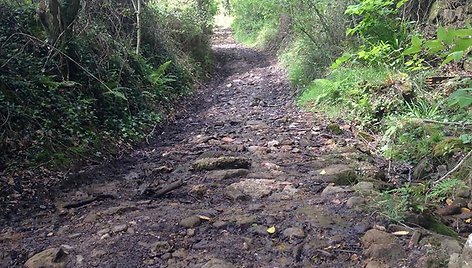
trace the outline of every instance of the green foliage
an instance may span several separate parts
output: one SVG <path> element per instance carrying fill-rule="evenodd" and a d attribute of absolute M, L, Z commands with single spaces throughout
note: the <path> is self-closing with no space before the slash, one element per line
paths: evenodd
<path fill-rule="evenodd" d="M 403 53 L 408 56 L 412 56 L 417 59 L 420 52 L 428 56 L 439 56 L 442 60 L 441 66 L 453 61 L 457 62 L 463 59 L 469 53 L 472 46 L 472 29 L 468 28 L 463 28 L 455 29 L 451 28 L 439 27 L 437 31 L 437 38 L 428 40 L 423 39 L 420 35 L 413 35 L 411 38 L 411 44 Z"/>
<path fill-rule="evenodd" d="M 356 4 L 348 6 L 346 10 L 346 14 L 351 15 L 358 16 L 360 19 L 353 28 L 348 29 L 347 32 L 350 35 L 357 34 L 361 37 L 372 43 L 382 42 L 394 46 L 398 46 L 400 41 L 405 40 L 404 32 L 398 30 L 402 28 L 400 25 L 401 21 L 396 16 L 400 7 L 404 5 L 407 1 L 405 0 L 390 0 L 386 1 L 380 0 L 359 0 Z"/>
<path fill-rule="evenodd" d="M 79 64 L 72 64 L 69 81 L 62 77 L 60 57 L 43 44 L 20 33 L 28 34 L 40 40 L 46 39 L 45 33 L 36 18 L 36 4 L 24 4 L 4 5 L 0 7 L 0 59 L 2 71 L 0 75 L 0 131 L 1 135 L 0 152 L 2 169 L 6 165 L 43 163 L 47 162 L 56 167 L 73 164 L 78 159 L 107 157 L 105 152 L 123 148 L 146 137 L 168 110 L 172 109 L 177 100 L 191 89 L 193 81 L 211 66 L 210 39 L 213 16 L 217 11 L 214 1 L 200 1 L 201 5 L 186 1 L 177 6 L 175 2 L 149 1 L 143 6 L 142 23 L 142 55 L 134 54 L 135 40 L 134 9 L 130 2 L 107 1 L 88 1 L 79 14 L 73 29 L 74 36 L 69 45 L 70 56 Z"/>
<path fill-rule="evenodd" d="M 278 20 L 278 9 L 279 7 L 277 1 L 267 0 L 256 1 L 250 0 L 234 0 L 232 3 L 233 13 L 236 18 L 234 21 L 232 26 L 235 30 L 237 39 L 245 41 L 245 42 L 254 43 L 257 39 L 260 33 L 266 28 L 276 28 Z"/>

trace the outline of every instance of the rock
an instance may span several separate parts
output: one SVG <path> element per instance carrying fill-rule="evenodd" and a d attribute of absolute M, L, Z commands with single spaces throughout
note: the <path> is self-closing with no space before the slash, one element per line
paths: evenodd
<path fill-rule="evenodd" d="M 462 247 L 458 241 L 454 239 L 449 238 L 445 238 L 441 240 L 441 250 L 448 254 L 446 255 L 451 255 L 455 253 L 459 253 L 462 251 Z"/>
<path fill-rule="evenodd" d="M 347 185 L 351 184 L 357 180 L 355 170 L 351 167 L 347 165 L 341 164 L 336 164 L 324 168 L 320 170 L 316 171 L 317 176 L 324 182 L 329 183 L 333 183 L 337 185 Z"/>
<path fill-rule="evenodd" d="M 275 147 L 279 146 L 279 141 L 275 140 L 272 140 L 268 142 L 267 145 L 269 147 Z"/>
<path fill-rule="evenodd" d="M 372 193 L 374 190 L 374 184 L 371 182 L 362 181 L 353 186 L 352 189 L 361 194 L 364 195 Z"/>
<path fill-rule="evenodd" d="M 373 244 L 366 250 L 364 252 L 365 255 L 375 260 L 378 260 L 394 264 L 398 263 L 398 261 L 406 257 L 406 253 L 400 244 L 395 242 L 396 243 L 384 244 Z"/>
<path fill-rule="evenodd" d="M 175 258 L 183 259 L 187 257 L 188 255 L 187 251 L 184 249 L 180 249 L 176 250 L 176 251 L 172 253 L 172 257 Z"/>
<path fill-rule="evenodd" d="M 282 234 L 283 234 L 283 236 L 290 239 L 295 238 L 305 238 L 306 236 L 303 229 L 301 228 L 296 227 L 292 227 L 284 230 Z"/>
<path fill-rule="evenodd" d="M 472 268 L 472 234 L 470 234 L 463 248 L 461 256 L 461 262 L 463 268 Z"/>
<path fill-rule="evenodd" d="M 128 227 L 127 224 L 122 224 L 114 226 L 113 226 L 111 230 L 114 233 L 118 233 L 126 231 Z"/>
<path fill-rule="evenodd" d="M 375 229 L 370 229 L 372 230 L 367 231 L 361 239 L 361 241 L 364 247 L 367 248 L 374 244 L 389 244 L 393 243 L 397 240 L 395 236 L 389 233 Z"/>
<path fill-rule="evenodd" d="M 266 147 L 258 146 L 251 146 L 247 148 L 249 152 L 259 155 L 263 155 L 269 153 L 270 151 L 270 149 Z"/>
<path fill-rule="evenodd" d="M 236 226 L 242 228 L 242 227 L 246 227 L 251 225 L 257 222 L 257 221 L 256 217 L 252 216 L 240 215 L 241 216 L 236 216 L 233 220 Z"/>
<path fill-rule="evenodd" d="M 257 120 L 250 120 L 246 122 L 246 126 L 251 129 L 254 130 L 264 130 L 269 128 L 269 126 L 265 123 L 263 121 Z"/>
<path fill-rule="evenodd" d="M 203 158 L 198 160 L 193 164 L 193 168 L 198 171 L 202 170 L 206 170 L 229 169 L 247 169 L 251 166 L 251 162 L 247 159 L 239 157 L 220 157 L 216 158 Z"/>
<path fill-rule="evenodd" d="M 217 221 L 213 223 L 212 226 L 216 228 L 223 228 L 227 226 L 228 224 L 227 222 L 223 221 Z"/>
<path fill-rule="evenodd" d="M 220 259 L 214 258 L 204 264 L 201 268 L 235 268 L 237 267 L 232 264 Z"/>
<path fill-rule="evenodd" d="M 417 164 L 413 170 L 413 171 L 412 175 L 414 179 L 419 180 L 423 179 L 425 177 L 433 171 L 433 167 L 428 158 L 424 158 Z"/>
<path fill-rule="evenodd" d="M 97 233 L 97 235 L 101 236 L 105 234 L 107 234 L 111 231 L 110 228 L 106 228 L 99 230 Z"/>
<path fill-rule="evenodd" d="M 269 200 L 276 200 L 274 201 L 283 200 L 289 200 L 293 198 L 298 191 L 293 185 L 288 185 L 284 187 L 284 188 L 281 192 L 277 192 L 270 195 Z"/>
<path fill-rule="evenodd" d="M 227 170 L 217 170 L 212 172 L 207 175 L 208 178 L 221 179 L 228 179 L 233 178 L 246 176 L 249 172 L 247 169 L 229 169 Z"/>
<path fill-rule="evenodd" d="M 65 268 L 67 260 L 67 255 L 62 248 L 50 248 L 36 254 L 29 259 L 27 261 L 24 265 L 25 268 Z"/>
<path fill-rule="evenodd" d="M 187 235 L 188 237 L 192 237 L 195 236 L 196 230 L 192 228 L 188 229 L 187 230 Z"/>
<path fill-rule="evenodd" d="M 92 250 L 91 254 L 91 258 L 99 258 L 105 255 L 106 253 L 106 251 L 97 249 L 93 249 L 95 250 Z"/>
<path fill-rule="evenodd" d="M 245 200 L 249 200 L 251 197 L 246 194 L 240 189 L 233 187 L 228 186 L 225 190 L 225 195 L 234 200 L 244 201 Z"/>
<path fill-rule="evenodd" d="M 369 261 L 365 266 L 365 268 L 390 268 L 390 266 L 378 261 Z"/>
<path fill-rule="evenodd" d="M 241 198 L 241 195 L 250 197 L 254 199 L 260 199 L 264 197 L 269 196 L 272 192 L 277 191 L 282 191 L 287 185 L 291 185 L 291 183 L 278 181 L 269 179 L 247 179 L 237 183 L 233 183 L 227 187 L 226 192 L 231 197 L 234 199 Z"/>
<path fill-rule="evenodd" d="M 133 205 L 119 205 L 121 206 L 113 207 L 109 208 L 102 212 L 102 214 L 108 215 L 110 216 L 115 215 L 119 215 L 134 211 L 139 210 L 139 208 Z"/>
<path fill-rule="evenodd" d="M 259 235 L 265 236 L 269 234 L 267 231 L 267 227 L 260 225 L 256 225 L 251 227 L 250 226 L 249 231 L 252 233 Z"/>
<path fill-rule="evenodd" d="M 194 228 L 198 226 L 202 223 L 202 221 L 199 217 L 195 216 L 193 216 L 185 218 L 180 221 L 180 225 L 185 228 Z"/>
<path fill-rule="evenodd" d="M 364 250 L 364 254 L 369 257 L 376 261 L 382 261 L 388 263 L 397 264 L 399 260 L 400 260 L 406 257 L 406 252 L 403 248 L 399 243 L 397 238 L 393 235 L 386 232 L 375 229 L 370 229 L 372 230 L 367 231 L 361 239 L 362 244 L 366 250 Z"/>
<path fill-rule="evenodd" d="M 347 200 L 346 205 L 349 208 L 356 208 L 360 206 L 365 204 L 365 199 L 362 197 L 356 196 L 352 196 L 354 197 L 351 197 Z"/>
<path fill-rule="evenodd" d="M 169 242 L 165 241 L 158 241 L 154 243 L 152 243 L 152 245 L 150 247 L 151 252 L 149 253 L 153 256 L 157 256 L 162 255 L 171 251 L 173 247 L 172 246 Z"/>
<path fill-rule="evenodd" d="M 322 191 L 321 196 L 324 197 L 337 194 L 339 193 L 343 193 L 350 192 L 351 190 L 344 187 L 329 185 Z"/>
<path fill-rule="evenodd" d="M 461 263 L 462 263 L 462 261 L 460 257 L 460 254 L 456 253 L 453 253 L 450 257 L 448 263 L 448 268 L 461 268 L 463 267 Z"/>

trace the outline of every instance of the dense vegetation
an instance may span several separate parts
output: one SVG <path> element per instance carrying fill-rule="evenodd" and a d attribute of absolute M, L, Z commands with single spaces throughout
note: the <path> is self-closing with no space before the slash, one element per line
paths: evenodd
<path fill-rule="evenodd" d="M 20 165 L 37 165 L 46 163 L 55 167 L 68 167 L 78 159 L 97 160 L 130 146 L 151 136 L 154 128 L 172 109 L 177 100 L 188 93 L 195 84 L 210 68 L 212 63 L 209 40 L 217 7 L 212 0 L 184 1 L 126 1 L 122 0 L 68 1 L 13 1 L 2 1 L 0 8 L 0 169 L 14 169 Z"/>
<path fill-rule="evenodd" d="M 403 220 L 410 211 L 421 212 L 427 211 L 449 198 L 458 198 L 460 190 L 470 186 L 472 166 L 471 152 L 472 146 L 472 117 L 471 60 L 469 56 L 472 46 L 472 29 L 468 24 L 471 18 L 471 8 L 467 1 L 396 0 L 316 1 L 234 0 L 232 10 L 235 17 L 234 28 L 240 40 L 276 52 L 287 68 L 289 77 L 293 85 L 301 89 L 299 104 L 309 109 L 320 111 L 333 118 L 347 118 L 357 125 L 356 135 L 367 142 L 374 153 L 385 157 L 394 164 L 412 168 L 405 174 L 390 174 L 390 178 L 398 178 L 392 186 L 375 200 L 376 208 L 395 220 Z"/>

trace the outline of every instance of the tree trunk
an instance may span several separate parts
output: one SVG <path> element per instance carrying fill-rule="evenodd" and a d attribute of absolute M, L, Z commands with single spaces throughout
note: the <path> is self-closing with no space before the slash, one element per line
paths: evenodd
<path fill-rule="evenodd" d="M 141 4 L 141 0 L 133 0 L 132 2 L 135 9 L 136 17 L 136 53 L 138 56 L 140 52 L 141 40 L 141 9 L 142 11 Z"/>
<path fill-rule="evenodd" d="M 48 44 L 70 56 L 74 53 L 69 43 L 73 36 L 72 26 L 78 14 L 80 7 L 80 0 L 40 0 L 38 11 L 38 15 L 48 37 Z M 61 72 L 66 80 L 69 78 L 69 72 L 70 60 L 64 57 L 59 53 L 61 65 Z"/>

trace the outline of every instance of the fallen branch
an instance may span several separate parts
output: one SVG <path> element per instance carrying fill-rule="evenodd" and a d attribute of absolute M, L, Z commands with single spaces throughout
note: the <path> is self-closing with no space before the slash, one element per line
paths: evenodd
<path fill-rule="evenodd" d="M 170 192 L 180 187 L 186 184 L 185 183 L 182 179 L 180 179 L 176 181 L 167 185 L 165 185 L 156 189 L 147 189 L 142 193 L 145 195 L 147 195 L 155 197 L 161 197 Z"/>
<path fill-rule="evenodd" d="M 433 185 L 435 185 L 449 177 L 451 174 L 458 170 L 465 161 L 471 156 L 472 156 L 472 150 L 471 150 L 464 156 L 454 168 L 447 172 L 447 173 L 437 180 L 433 182 Z"/>
<path fill-rule="evenodd" d="M 92 203 L 97 201 L 101 201 L 107 199 L 114 199 L 115 197 L 115 196 L 107 194 L 103 194 L 87 199 L 81 200 L 76 202 L 72 202 L 67 204 L 63 206 L 63 208 L 68 209 L 81 207 Z"/>

